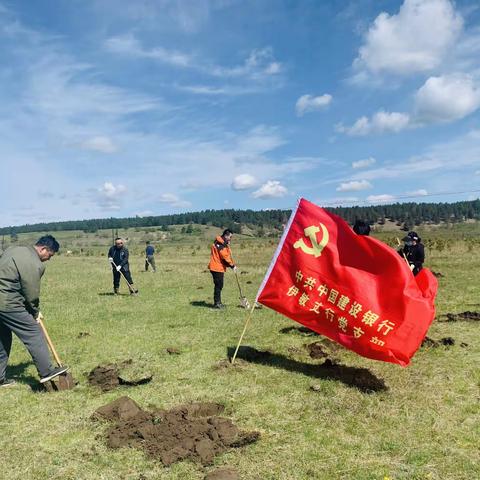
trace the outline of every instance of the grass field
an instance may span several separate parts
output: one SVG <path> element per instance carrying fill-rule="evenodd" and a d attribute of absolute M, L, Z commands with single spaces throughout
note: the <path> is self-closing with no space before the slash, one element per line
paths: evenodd
<path fill-rule="evenodd" d="M 203 305 L 212 297 L 211 277 L 206 271 L 209 241 L 216 230 L 208 227 L 193 237 L 171 236 L 163 241 L 157 259 L 159 270 L 156 274 L 142 272 L 141 241 L 161 233 L 131 232 L 133 277 L 140 290 L 140 297 L 111 296 L 111 274 L 104 253 L 112 235 L 89 235 L 78 232 L 57 235 L 68 249 L 89 248 L 88 255 L 58 256 L 49 262 L 42 286 L 42 312 L 60 354 L 80 382 L 76 390 L 52 394 L 32 392 L 37 376 L 26 350 L 15 339 L 10 364 L 10 375 L 16 377 L 19 385 L 0 391 L 1 425 L 0 470 L 4 479 L 202 479 L 211 468 L 184 461 L 167 468 L 134 449 L 109 450 L 102 437 L 107 426 L 89 419 L 96 408 L 126 394 L 143 406 L 169 407 L 192 401 L 214 401 L 226 404 L 226 414 L 242 429 L 261 431 L 261 439 L 255 444 L 217 456 L 215 464 L 235 467 L 243 480 L 345 479 L 440 480 L 480 478 L 480 432 L 479 387 L 480 335 L 478 322 L 434 322 L 428 335 L 436 339 L 450 335 L 456 342 L 454 346 L 419 350 L 408 368 L 367 360 L 343 349 L 338 356 L 343 365 L 368 369 L 387 384 L 387 392 L 365 393 L 339 379 L 317 378 L 311 366 L 322 362 L 310 358 L 302 345 L 316 339 L 297 333 L 280 333 L 281 329 L 296 324 L 267 309 L 257 310 L 243 344 L 276 353 L 270 364 L 246 363 L 242 368 L 218 370 L 213 367 L 237 341 L 245 319 L 245 311 L 237 307 L 238 295 L 232 274 L 227 274 L 223 300 L 229 305 L 225 311 L 215 311 Z M 428 252 L 427 265 L 442 275 L 437 302 L 438 314 L 480 309 L 480 248 L 460 239 L 441 249 Z M 87 384 L 86 373 L 99 364 L 130 359 L 147 362 L 154 375 L 152 383 L 136 387 L 121 387 L 105 394 Z M 252 300 L 269 262 L 277 241 L 237 237 L 234 241 L 235 256 L 242 271 L 249 272 L 241 277 L 247 296 Z M 435 238 L 451 238 L 451 231 L 435 230 Z M 179 348 L 181 355 L 168 355 L 167 347 Z M 27 242 L 29 236 L 20 236 L 19 242 Z M 81 332 L 90 334 L 79 338 Z"/>

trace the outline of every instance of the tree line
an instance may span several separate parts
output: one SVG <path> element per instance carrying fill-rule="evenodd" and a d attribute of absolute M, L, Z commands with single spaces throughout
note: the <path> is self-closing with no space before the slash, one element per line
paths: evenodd
<path fill-rule="evenodd" d="M 248 210 L 224 209 L 222 210 L 209 210 L 157 216 L 95 219 L 66 221 L 30 224 L 0 228 L 0 235 L 16 235 L 20 233 L 65 231 L 72 230 L 81 230 L 87 232 L 95 232 L 102 229 L 120 229 L 144 227 L 160 227 L 165 230 L 172 225 L 183 225 L 194 224 L 211 225 L 221 228 L 229 228 L 236 233 L 240 233 L 242 225 L 246 225 L 260 228 L 279 229 L 287 222 L 291 211 L 282 209 L 257 211 Z M 341 217 L 350 223 L 354 223 L 358 218 L 369 222 L 382 224 L 388 221 L 395 222 L 406 230 L 422 224 L 437 224 L 443 222 L 456 223 L 471 219 L 480 219 L 480 199 L 470 201 L 463 201 L 451 203 L 398 203 L 386 205 L 325 208 L 329 211 Z"/>

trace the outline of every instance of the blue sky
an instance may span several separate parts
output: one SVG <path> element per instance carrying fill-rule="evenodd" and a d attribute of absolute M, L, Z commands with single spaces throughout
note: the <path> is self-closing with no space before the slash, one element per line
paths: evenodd
<path fill-rule="evenodd" d="M 378 204 L 405 197 L 417 201 L 448 201 L 477 198 L 480 187 L 480 8 L 477 1 L 421 0 L 291 1 L 273 0 L 137 0 L 87 0 L 24 2 L 0 0 L 0 155 L 1 226 L 70 219 L 159 214 L 211 208 L 291 208 L 299 195 L 324 205 Z M 431 195 L 441 192 L 470 192 L 453 195 Z"/>

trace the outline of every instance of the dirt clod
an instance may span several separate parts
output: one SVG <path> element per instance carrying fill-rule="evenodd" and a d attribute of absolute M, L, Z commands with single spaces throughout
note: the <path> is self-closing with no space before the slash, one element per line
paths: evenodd
<path fill-rule="evenodd" d="M 199 286 L 198 288 L 197 286 L 197 290 L 202 290 L 205 288 L 203 286 Z"/>
<path fill-rule="evenodd" d="M 219 361 L 214 364 L 213 369 L 218 371 L 227 370 L 233 370 L 237 369 L 238 370 L 249 364 L 247 362 L 239 358 L 236 358 L 234 364 L 231 363 L 231 359 L 223 359 Z"/>
<path fill-rule="evenodd" d="M 442 321 L 450 322 L 463 321 L 480 321 L 480 312 L 468 311 L 464 311 L 466 312 L 458 313 L 459 314 L 451 313 L 447 313 L 444 317 L 446 318 Z"/>
<path fill-rule="evenodd" d="M 91 385 L 99 387 L 103 392 L 112 390 L 120 385 L 133 386 L 141 385 L 150 382 L 153 377 L 151 374 L 145 372 L 142 367 L 137 367 L 130 359 L 119 364 L 110 364 L 100 365 L 94 368 L 88 375 L 88 380 Z"/>
<path fill-rule="evenodd" d="M 343 349 L 341 345 L 326 338 L 322 338 L 321 340 L 308 344 L 304 344 L 304 347 L 308 352 L 311 358 L 313 359 L 330 358 Z"/>
<path fill-rule="evenodd" d="M 250 281 L 246 281 L 246 284 L 251 284 L 254 282 Z"/>
<path fill-rule="evenodd" d="M 239 480 L 239 476 L 237 470 L 230 468 L 220 468 L 208 473 L 204 478 L 206 480 Z"/>
<path fill-rule="evenodd" d="M 213 463 L 215 456 L 232 448 L 238 448 L 257 441 L 261 435 L 257 432 L 241 432 L 230 419 L 218 416 L 224 409 L 223 405 L 212 403 L 195 403 L 179 406 L 170 410 L 160 410 L 148 411 L 144 410 L 128 397 L 122 397 L 117 400 L 100 408 L 94 413 L 93 418 L 114 421 L 114 425 L 107 430 L 106 435 L 107 446 L 111 448 L 131 447 L 144 449 L 148 455 L 159 460 L 166 466 L 187 458 L 205 465 L 209 465 Z M 230 478 L 213 476 L 212 478 Z"/>
<path fill-rule="evenodd" d="M 435 277 L 439 278 L 443 278 L 445 276 L 440 272 L 438 272 L 432 271 L 432 273 Z"/>
<path fill-rule="evenodd" d="M 422 342 L 422 347 L 427 348 L 436 348 L 442 346 L 451 346 L 455 345 L 455 339 L 451 337 L 444 337 L 438 340 L 435 340 L 427 336 L 426 336 Z"/>
<path fill-rule="evenodd" d="M 84 338 L 90 336 L 90 333 L 88 332 L 80 332 L 77 337 L 78 338 Z"/>
<path fill-rule="evenodd" d="M 181 353 L 179 349 L 171 347 L 167 348 L 166 349 L 167 353 L 171 355 L 180 355 Z"/>

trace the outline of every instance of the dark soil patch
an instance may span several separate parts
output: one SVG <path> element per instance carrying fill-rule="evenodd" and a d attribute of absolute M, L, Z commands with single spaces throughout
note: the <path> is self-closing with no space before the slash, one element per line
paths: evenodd
<path fill-rule="evenodd" d="M 213 369 L 218 371 L 229 370 L 237 370 L 241 369 L 247 365 L 248 365 L 248 363 L 242 359 L 236 358 L 234 364 L 231 363 L 231 359 L 223 359 L 214 364 Z"/>
<path fill-rule="evenodd" d="M 171 272 L 174 270 L 172 269 L 166 269 L 165 272 Z"/>
<path fill-rule="evenodd" d="M 469 321 L 480 321 L 480 312 L 468 311 L 464 311 L 466 312 L 458 313 L 459 314 L 452 313 L 448 313 L 444 315 L 442 320 L 440 320 L 446 322 Z"/>
<path fill-rule="evenodd" d="M 128 397 L 123 397 L 98 409 L 93 415 L 93 419 L 103 419 L 116 422 L 106 433 L 107 446 L 114 449 L 125 447 L 141 448 L 150 456 L 159 460 L 166 466 L 185 459 L 189 459 L 205 465 L 212 464 L 215 456 L 232 448 L 238 448 L 257 441 L 261 435 L 257 432 L 244 432 L 238 429 L 230 419 L 218 416 L 224 409 L 223 405 L 212 403 L 197 403 L 180 406 L 170 410 L 145 411 Z"/>
<path fill-rule="evenodd" d="M 242 275 L 246 275 L 250 273 L 247 271 L 241 271 L 240 274 Z"/>
<path fill-rule="evenodd" d="M 149 383 L 152 379 L 152 375 L 144 372 L 140 366 L 140 368 L 133 364 L 132 360 L 128 360 L 117 364 L 112 364 L 100 365 L 94 368 L 88 375 L 88 380 L 91 385 L 99 387 L 103 391 L 109 391 L 114 389 L 120 385 L 135 386 Z"/>
<path fill-rule="evenodd" d="M 170 347 L 168 348 L 166 348 L 167 353 L 171 355 L 180 355 L 181 353 L 179 349 Z"/>
<path fill-rule="evenodd" d="M 205 288 L 203 286 L 199 286 L 198 288 L 197 286 L 197 290 L 202 290 Z"/>
<path fill-rule="evenodd" d="M 239 480 L 240 478 L 237 470 L 230 468 L 220 468 L 208 473 L 204 478 L 206 480 Z"/>
<path fill-rule="evenodd" d="M 441 273 L 439 272 L 432 271 L 432 273 L 435 277 L 439 278 L 443 278 L 445 276 Z"/>
<path fill-rule="evenodd" d="M 249 285 L 253 283 L 252 281 L 246 281 L 246 284 L 250 284 Z"/>
<path fill-rule="evenodd" d="M 90 333 L 88 332 L 80 332 L 77 337 L 77 338 L 81 339 L 79 338 L 84 338 L 90 336 Z"/>
<path fill-rule="evenodd" d="M 446 337 L 442 338 L 439 340 L 435 340 L 427 336 L 426 336 L 422 342 L 421 347 L 430 348 L 436 348 L 442 346 L 452 346 L 455 344 L 455 340 L 451 337 Z"/>
<path fill-rule="evenodd" d="M 300 334 L 306 336 L 316 336 L 320 335 L 304 326 L 296 327 L 298 326 L 291 326 L 289 327 L 281 328 L 279 332 L 285 334 L 293 333 Z"/>

